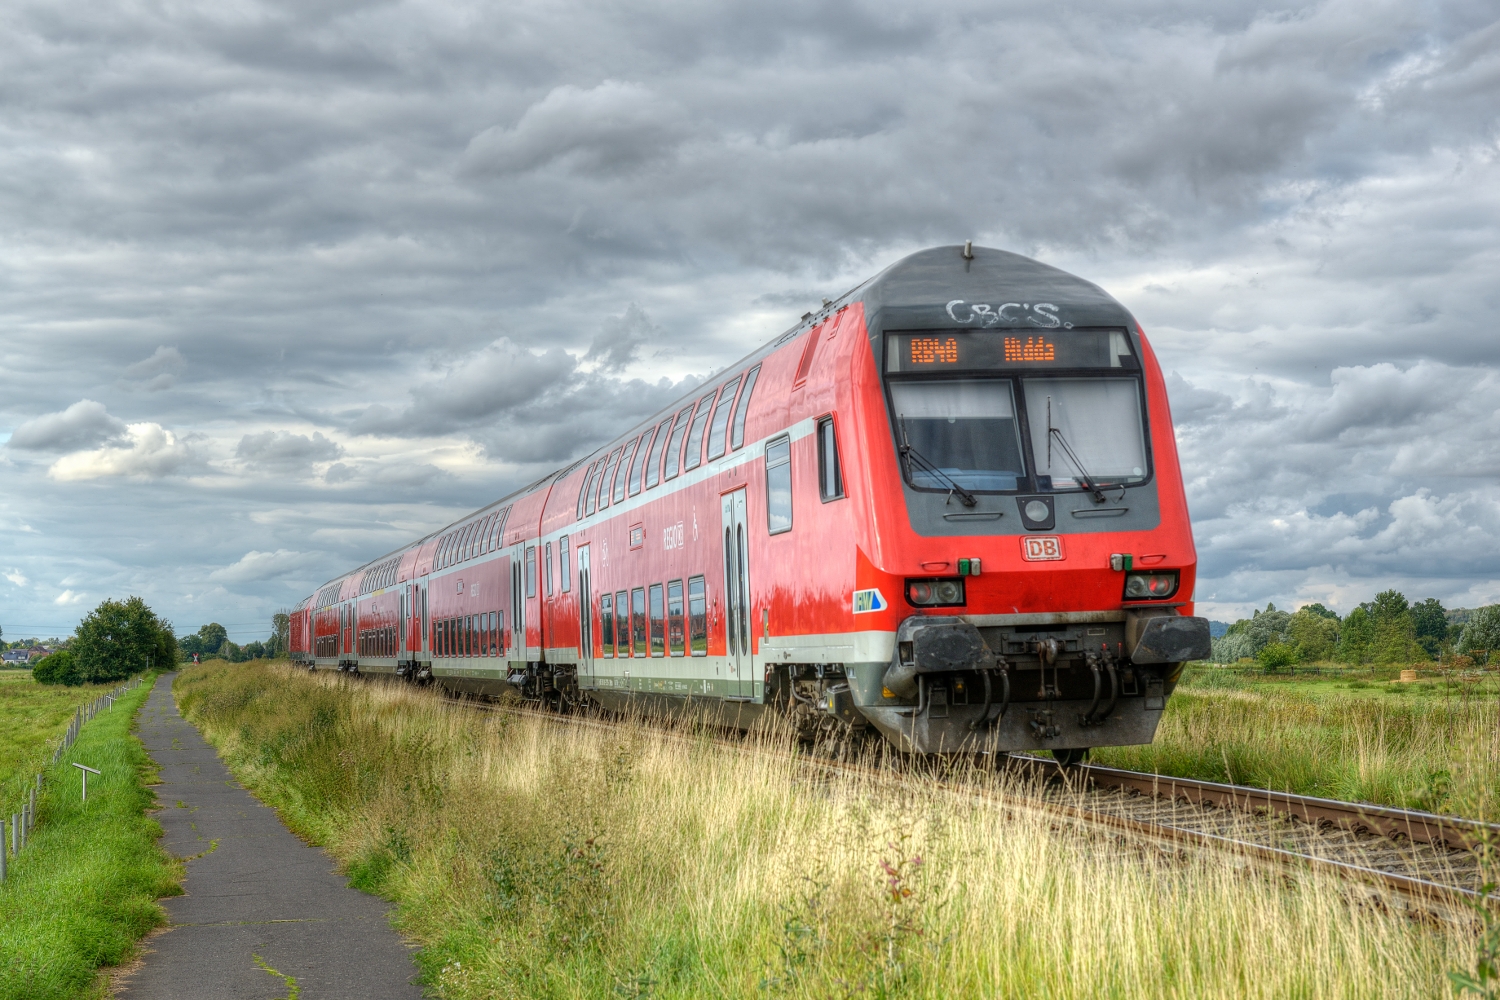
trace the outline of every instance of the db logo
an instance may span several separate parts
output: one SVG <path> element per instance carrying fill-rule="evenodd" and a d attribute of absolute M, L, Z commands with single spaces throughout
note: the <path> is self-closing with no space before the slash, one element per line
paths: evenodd
<path fill-rule="evenodd" d="M 1065 558 L 1062 540 L 1056 536 L 1026 536 L 1021 539 L 1024 558 L 1029 561 L 1052 561 L 1061 560 Z"/>

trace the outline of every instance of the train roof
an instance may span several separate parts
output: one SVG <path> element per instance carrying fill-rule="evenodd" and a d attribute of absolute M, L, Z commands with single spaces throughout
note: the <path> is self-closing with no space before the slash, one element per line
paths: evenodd
<path fill-rule="evenodd" d="M 1055 328 L 1047 317 L 1056 316 L 1058 327 L 1123 327 L 1133 331 L 1137 324 L 1127 309 L 1098 285 L 1040 261 L 1004 250 L 973 246 L 965 257 L 965 245 L 932 247 L 906 256 L 844 294 L 803 315 L 798 322 L 713 377 L 692 387 L 667 407 L 632 426 L 637 434 L 706 392 L 706 387 L 744 370 L 841 309 L 856 302 L 862 303 L 872 336 L 884 329 L 953 328 L 956 323 L 998 329 L 1013 327 L 1022 329 Z M 560 480 L 628 434 L 617 434 L 579 459 L 428 534 L 331 579 L 314 592 L 357 575 L 488 512 L 515 501 Z M 1035 312 L 1036 305 L 1052 306 L 1052 312 Z M 989 309 L 974 318 L 974 306 Z"/>

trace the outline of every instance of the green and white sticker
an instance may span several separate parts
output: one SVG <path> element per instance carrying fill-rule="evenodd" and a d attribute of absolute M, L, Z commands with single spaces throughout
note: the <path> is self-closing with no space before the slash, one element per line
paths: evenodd
<path fill-rule="evenodd" d="M 878 588 L 856 590 L 853 594 L 853 610 L 854 614 L 883 611 L 887 609 L 888 604 Z"/>

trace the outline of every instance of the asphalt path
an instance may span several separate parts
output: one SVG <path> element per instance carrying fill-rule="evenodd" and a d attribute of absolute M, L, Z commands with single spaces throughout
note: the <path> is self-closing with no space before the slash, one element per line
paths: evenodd
<path fill-rule="evenodd" d="M 161 784 L 156 788 L 167 851 L 186 860 L 185 895 L 162 900 L 169 916 L 169 928 L 147 940 L 145 957 L 136 970 L 117 984 L 117 996 L 130 1000 L 264 1000 L 292 996 L 307 1000 L 416 1000 L 421 997 L 410 949 L 387 922 L 387 902 L 349 887 L 329 856 L 294 837 L 273 812 L 241 787 L 198 731 L 181 717 L 171 697 L 171 674 L 160 677 L 139 716 L 139 736 L 160 768 Z"/>

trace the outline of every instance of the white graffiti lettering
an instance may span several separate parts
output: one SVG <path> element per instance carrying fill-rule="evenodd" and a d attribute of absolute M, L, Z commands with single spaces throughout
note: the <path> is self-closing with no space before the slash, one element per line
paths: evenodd
<path fill-rule="evenodd" d="M 1073 329 L 1073 323 L 1062 321 L 1059 307 L 1052 303 L 1025 303 L 1007 302 L 996 306 L 985 303 L 968 303 L 964 300 L 953 300 L 946 303 L 945 310 L 951 320 L 961 326 L 976 325 L 981 328 L 990 328 L 1001 324 L 1018 325 L 1023 322 L 1033 326 L 1048 329 L 1064 328 Z"/>

